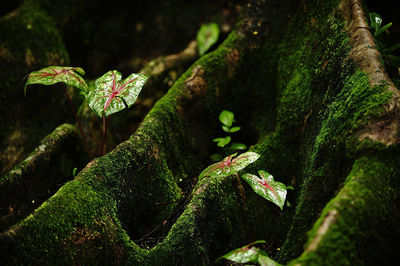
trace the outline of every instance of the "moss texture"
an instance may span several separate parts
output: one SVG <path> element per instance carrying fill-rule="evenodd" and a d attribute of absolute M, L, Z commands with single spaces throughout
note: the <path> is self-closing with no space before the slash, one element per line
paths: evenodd
<path fill-rule="evenodd" d="M 309 238 L 306 251 L 297 259 L 290 264 L 310 265 L 333 264 L 344 265 L 361 265 L 365 264 L 372 265 L 390 265 L 395 257 L 396 249 L 396 240 L 400 236 L 396 225 L 400 221 L 396 204 L 399 197 L 398 190 L 400 185 L 398 178 L 399 174 L 398 151 L 394 153 L 384 152 L 375 155 L 363 156 L 354 162 L 352 169 L 339 193 L 327 204 L 313 228 L 308 234 Z M 332 216 L 331 220 L 326 218 Z"/>
<path fill-rule="evenodd" d="M 310 265 L 333 264 L 387 264 L 397 255 L 393 245 L 400 239 L 398 205 L 398 147 L 356 138 L 358 130 L 377 117 L 384 115 L 385 105 L 393 98 L 385 83 L 372 87 L 369 76 L 349 56 L 352 47 L 346 27 L 348 23 L 341 12 L 344 0 L 316 1 L 250 1 L 235 29 L 218 49 L 202 57 L 183 74 L 163 98 L 158 101 L 133 135 L 108 154 L 89 163 L 74 180 L 65 184 L 50 198 L 28 216 L 10 227 L 0 235 L 0 256 L 10 258 L 9 264 L 97 264 L 164 265 L 213 264 L 215 259 L 225 252 L 258 239 L 267 239 L 269 255 L 281 263 Z M 240 137 L 255 145 L 250 148 L 263 156 L 245 172 L 263 169 L 273 174 L 276 180 L 295 187 L 287 196 L 293 207 L 285 207 L 284 211 L 262 200 L 245 185 L 248 210 L 243 217 L 235 191 L 237 184 L 230 178 L 204 178 L 194 188 L 183 211 L 162 242 L 150 250 L 140 248 L 135 241 L 166 221 L 183 195 L 178 185 L 179 180 L 197 176 L 207 164 L 207 158 L 213 149 L 212 139 L 218 132 L 218 113 L 226 108 L 237 114 L 237 123 L 246 128 Z M 393 232 L 392 248 L 384 247 Z"/>
<path fill-rule="evenodd" d="M 73 168 L 81 169 L 86 159 L 83 155 L 82 143 L 77 129 L 73 126 L 69 124 L 63 124 L 55 129 L 50 135 L 43 139 L 38 147 L 21 163 L 0 179 L 0 186 L 1 208 L 0 231 L 3 231 L 18 221 L 24 218 L 40 205 L 60 187 L 67 181 L 72 179 L 72 172 Z"/>
<path fill-rule="evenodd" d="M 72 117 L 62 89 L 55 86 L 48 87 L 44 86 L 35 86 L 29 87 L 26 100 L 23 93 L 24 77 L 33 70 L 51 65 L 64 65 L 69 63 L 69 58 L 62 39 L 53 19 L 33 1 L 26 1 L 21 6 L 0 18 L 0 33 L 2 37 L 0 43 L 0 63 L 1 73 L 0 98 L 2 102 L 0 112 L 0 123 L 3 127 L 0 131 L 0 149 L 4 152 L 0 153 L 0 175 L 3 175 L 32 151 L 39 141 L 51 132 L 61 123 L 70 121 Z"/>

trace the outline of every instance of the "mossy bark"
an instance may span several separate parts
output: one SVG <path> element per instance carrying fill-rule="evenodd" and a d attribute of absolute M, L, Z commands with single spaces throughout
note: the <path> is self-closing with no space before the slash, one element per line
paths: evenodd
<path fill-rule="evenodd" d="M 19 7 L 0 18 L 0 62 L 1 74 L 0 97 L 1 101 L 0 110 L 0 124 L 2 125 L 0 133 L 0 175 L 2 176 L 31 152 L 41 139 L 51 132 L 59 125 L 64 122 L 73 121 L 62 88 L 58 87 L 35 86 L 28 89 L 27 98 L 24 97 L 23 88 L 26 75 L 30 72 L 49 65 L 69 65 L 69 58 L 59 30 L 55 25 L 55 20 L 51 17 L 33 1 L 27 1 Z"/>
<path fill-rule="evenodd" d="M 268 253 L 279 262 L 293 265 L 350 264 L 389 264 L 396 256 L 395 244 L 400 239 L 398 206 L 400 183 L 398 139 L 398 91 L 385 73 L 358 0 L 315 1 L 249 1 L 238 24 L 218 49 L 201 57 L 179 78 L 165 96 L 158 101 L 131 137 L 104 156 L 89 163 L 74 180 L 68 182 L 39 207 L 0 234 L 0 255 L 10 264 L 61 264 L 208 265 L 225 252 L 258 239 L 266 239 L 269 245 Z M 245 142 L 254 144 L 250 149 L 261 154 L 261 158 L 245 170 L 250 173 L 260 169 L 269 171 L 277 180 L 296 188 L 287 195 L 292 205 L 281 211 L 270 203 L 263 201 L 246 186 L 245 199 L 238 199 L 237 184 L 230 178 L 204 178 L 197 183 L 183 211 L 163 240 L 150 250 L 141 248 L 135 242 L 154 229 L 164 225 L 184 194 L 178 186 L 179 180 L 195 177 L 206 167 L 213 148 L 212 140 L 218 133 L 218 113 L 223 109 L 229 109 L 237 115 L 237 122 L 244 130 L 241 136 Z M 239 201 L 246 200 L 248 209 L 243 217 Z"/>

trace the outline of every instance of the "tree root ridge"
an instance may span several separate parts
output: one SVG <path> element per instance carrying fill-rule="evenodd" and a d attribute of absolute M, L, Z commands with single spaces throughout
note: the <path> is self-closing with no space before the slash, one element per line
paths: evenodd
<path fill-rule="evenodd" d="M 172 87 L 151 109 L 132 136 L 104 156 L 94 159 L 72 180 L 63 185 L 55 194 L 24 218 L 19 219 L 0 235 L 0 256 L 10 258 L 8 263 L 79 264 L 179 265 L 195 264 L 210 265 L 225 252 L 259 239 L 268 240 L 268 254 L 279 262 L 295 265 L 350 264 L 389 264 L 396 256 L 395 243 L 400 239 L 398 203 L 400 190 L 398 136 L 398 93 L 382 66 L 358 0 L 302 1 L 248 1 L 240 21 L 224 42 L 215 50 L 201 57 L 179 77 Z M 207 165 L 213 139 L 219 127 L 217 115 L 223 109 L 232 110 L 245 129 L 242 137 L 257 142 L 250 148 L 262 156 L 245 171 L 267 170 L 278 180 L 295 188 L 287 194 L 292 207 L 286 206 L 283 211 L 260 199 L 247 185 L 240 194 L 231 178 L 205 178 L 194 184 L 191 193 L 178 186 L 182 180 L 193 180 Z M 153 236 L 155 245 L 150 247 L 143 236 Z M 159 61 L 168 69 L 167 62 L 173 57 Z M 279 13 L 277 21 L 270 18 Z M 154 233 L 160 232 L 160 240 Z"/>

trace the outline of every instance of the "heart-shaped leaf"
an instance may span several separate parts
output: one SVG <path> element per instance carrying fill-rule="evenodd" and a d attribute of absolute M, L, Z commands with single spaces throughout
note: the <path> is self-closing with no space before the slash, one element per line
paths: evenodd
<path fill-rule="evenodd" d="M 208 24 L 203 24 L 197 34 L 197 38 L 199 54 L 201 56 L 214 44 L 217 42 L 219 35 L 220 31 L 219 30 L 218 24 L 214 23 L 210 23 Z"/>
<path fill-rule="evenodd" d="M 220 113 L 219 118 L 219 119 L 222 124 L 228 128 L 230 128 L 232 125 L 234 121 L 234 114 L 231 112 L 227 110 L 224 110 Z"/>
<path fill-rule="evenodd" d="M 261 178 L 255 175 L 246 173 L 242 177 L 252 188 L 257 194 L 274 203 L 279 206 L 282 211 L 286 197 L 287 191 L 286 186 L 282 183 L 273 180 L 273 176 L 265 171 L 261 170 L 258 172 Z"/>
<path fill-rule="evenodd" d="M 89 92 L 88 99 L 89 105 L 100 118 L 103 114 L 107 117 L 112 114 L 120 111 L 133 105 L 135 102 L 143 86 L 148 78 L 146 75 L 133 73 L 125 79 L 121 81 L 121 73 L 115 70 L 113 70 L 106 73 L 95 81 L 95 89 Z"/>
<path fill-rule="evenodd" d="M 24 88 L 24 93 L 26 96 L 26 89 L 28 85 L 35 84 L 52 85 L 57 83 L 62 82 L 66 84 L 77 88 L 86 93 L 88 89 L 88 87 L 85 81 L 82 77 L 85 73 L 83 69 L 79 67 L 68 67 L 54 66 L 50 66 L 40 70 L 31 72 L 28 77 L 27 81 Z"/>
<path fill-rule="evenodd" d="M 260 251 L 260 249 L 255 247 L 251 247 L 257 244 L 262 244 L 266 242 L 267 241 L 262 240 L 258 240 L 258 241 L 253 242 L 240 248 L 235 249 L 227 253 L 216 260 L 217 261 L 221 259 L 226 259 L 234 262 L 241 263 L 256 263 L 258 262 L 258 258 Z"/>
<path fill-rule="evenodd" d="M 207 176 L 214 177 L 222 177 L 232 175 L 243 169 L 258 159 L 260 155 L 254 152 L 246 152 L 233 159 L 237 153 L 231 155 L 226 157 L 221 161 L 213 164 L 209 166 L 200 174 L 199 179 Z"/>

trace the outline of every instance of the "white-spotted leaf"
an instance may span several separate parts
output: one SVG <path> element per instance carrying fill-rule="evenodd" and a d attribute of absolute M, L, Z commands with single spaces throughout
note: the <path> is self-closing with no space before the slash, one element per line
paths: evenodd
<path fill-rule="evenodd" d="M 85 81 L 82 77 L 85 73 L 83 69 L 79 67 L 68 67 L 54 66 L 50 66 L 40 70 L 31 72 L 28 77 L 27 81 L 24 88 L 24 93 L 26 96 L 26 89 L 28 85 L 35 84 L 52 85 L 57 83 L 62 82 L 66 84 L 77 88 L 86 93 L 88 89 L 88 87 Z"/>
<path fill-rule="evenodd" d="M 210 49 L 212 45 L 216 43 L 218 39 L 220 31 L 217 23 L 209 23 L 207 24 L 203 24 L 197 34 L 197 38 L 199 54 L 201 57 L 208 50 Z"/>
<path fill-rule="evenodd" d="M 265 171 L 261 170 L 257 172 L 259 173 L 260 177 L 255 175 L 246 173 L 242 177 L 252 188 L 257 194 L 274 203 L 279 206 L 282 211 L 286 197 L 287 193 L 286 186 L 282 183 L 273 180 L 273 176 Z"/>
<path fill-rule="evenodd" d="M 257 261 L 259 265 L 264 266 L 279 266 L 282 265 L 278 263 L 270 258 L 266 252 L 262 250 L 260 250 L 258 256 L 258 261 Z"/>
<path fill-rule="evenodd" d="M 224 259 L 238 263 L 258 263 L 259 259 L 259 255 L 264 256 L 266 255 L 266 253 L 258 248 L 253 246 L 257 244 L 262 244 L 266 242 L 267 241 L 262 240 L 258 240 L 240 248 L 235 249 L 227 253 L 216 260 L 217 261 L 221 259 Z"/>
<path fill-rule="evenodd" d="M 258 159 L 260 155 L 254 152 L 246 152 L 233 159 L 237 153 L 231 155 L 226 157 L 221 161 L 213 164 L 209 166 L 200 174 L 199 179 L 207 176 L 214 177 L 222 177 L 232 175 L 243 169 Z"/>
<path fill-rule="evenodd" d="M 121 81 L 121 73 L 115 70 L 113 70 L 106 73 L 95 81 L 95 86 L 94 90 L 90 91 L 88 98 L 89 105 L 100 118 L 103 114 L 107 117 L 112 114 L 132 106 L 135 102 L 143 86 L 148 78 L 146 75 L 133 73 L 125 79 Z"/>

